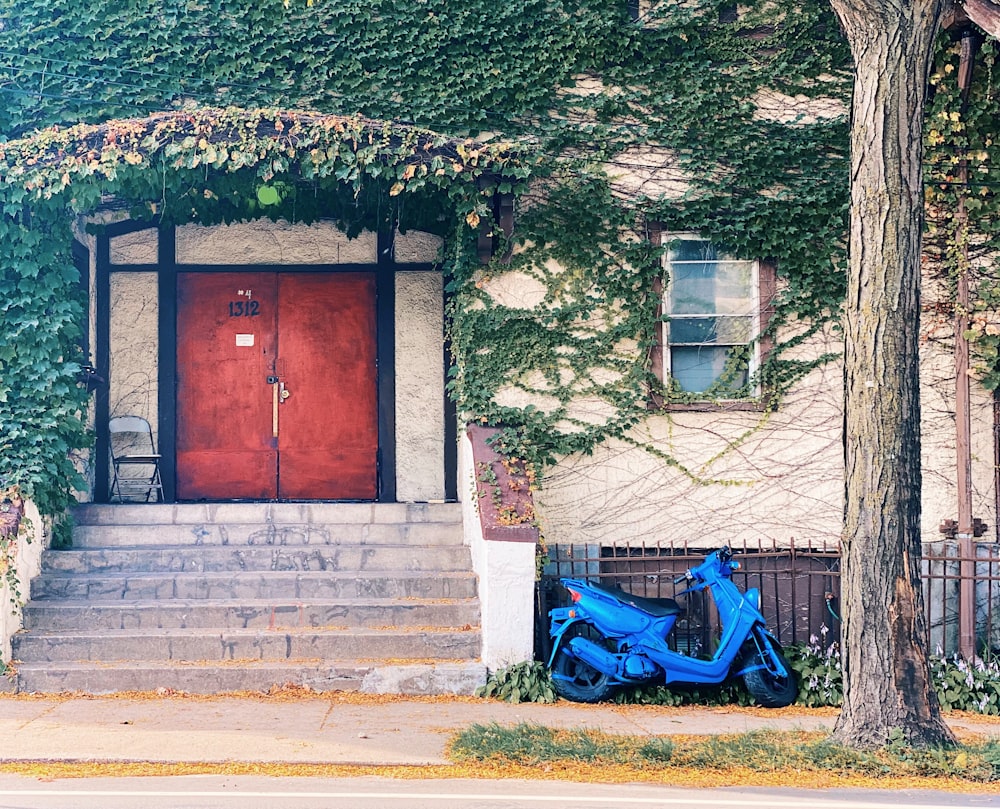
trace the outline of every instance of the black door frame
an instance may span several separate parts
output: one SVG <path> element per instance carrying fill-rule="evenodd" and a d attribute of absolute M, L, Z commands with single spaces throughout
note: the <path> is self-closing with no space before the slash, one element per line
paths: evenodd
<path fill-rule="evenodd" d="M 165 502 L 176 503 L 176 351 L 177 277 L 179 272 L 235 272 L 266 268 L 284 272 L 374 272 L 376 287 L 376 340 L 378 431 L 377 470 L 377 502 L 396 502 L 395 387 L 395 274 L 402 272 L 441 271 L 434 263 L 395 263 L 393 256 L 393 232 L 385 228 L 377 234 L 377 259 L 374 264 L 298 265 L 224 265 L 178 264 L 176 260 L 176 227 L 132 220 L 104 226 L 96 238 L 96 375 L 110 381 L 111 272 L 157 272 L 158 301 L 158 437 Z M 157 264 L 111 264 L 111 238 L 150 228 L 158 228 Z M 457 499 L 457 444 L 454 406 L 445 393 L 444 454 L 445 498 L 451 500 Z M 110 414 L 109 383 L 105 382 L 95 390 L 95 415 L 96 425 L 95 458 L 106 459 L 109 455 L 107 424 Z M 109 502 L 107 463 L 95 462 L 95 502 Z M 443 358 L 443 378 L 446 383 L 450 358 L 446 352 Z"/>

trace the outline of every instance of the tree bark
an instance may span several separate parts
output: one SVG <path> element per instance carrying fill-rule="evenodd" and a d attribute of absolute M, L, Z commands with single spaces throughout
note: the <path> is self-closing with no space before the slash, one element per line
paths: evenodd
<path fill-rule="evenodd" d="M 842 577 L 844 704 L 833 738 L 850 746 L 868 749 L 886 745 L 895 729 L 914 745 L 941 745 L 956 741 L 943 721 L 930 679 L 921 580 L 920 500 L 921 496 L 919 375 L 918 358 L 921 235 L 923 222 L 922 139 L 925 92 L 943 0 L 831 0 L 849 41 L 856 66 L 851 127 L 851 213 L 848 290 L 845 312 L 845 512 Z"/>

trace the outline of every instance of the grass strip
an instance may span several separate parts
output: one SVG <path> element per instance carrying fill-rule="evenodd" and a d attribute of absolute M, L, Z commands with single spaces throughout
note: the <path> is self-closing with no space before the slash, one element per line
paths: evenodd
<path fill-rule="evenodd" d="M 718 773 L 747 772 L 834 776 L 840 779 L 930 779 L 974 785 L 1000 784 L 1000 742 L 968 743 L 947 749 L 915 749 L 894 742 L 879 751 L 860 751 L 834 743 L 826 732 L 756 730 L 744 733 L 703 737 L 623 736 L 582 729 L 562 730 L 529 723 L 507 726 L 494 723 L 473 725 L 457 734 L 449 746 L 449 756 L 458 763 L 504 762 L 531 767 L 571 763 L 629 767 L 636 771 L 661 771 L 698 770 Z"/>

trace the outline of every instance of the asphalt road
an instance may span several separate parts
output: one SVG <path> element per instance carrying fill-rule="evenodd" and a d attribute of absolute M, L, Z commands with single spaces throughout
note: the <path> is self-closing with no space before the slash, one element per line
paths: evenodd
<path fill-rule="evenodd" d="M 645 784 L 615 785 L 577 784 L 558 781 L 394 780 L 377 778 L 319 779 L 211 776 L 131 778 L 69 779 L 49 781 L 13 776 L 0 776 L 0 809 L 266 809 L 479 809 L 544 809 L 548 807 L 579 807 L 583 809 L 639 809 L 644 806 L 676 809 L 882 809 L 903 804 L 910 809 L 953 809 L 957 807 L 1000 807 L 1000 795 L 914 791 L 763 789 L 678 789 Z"/>

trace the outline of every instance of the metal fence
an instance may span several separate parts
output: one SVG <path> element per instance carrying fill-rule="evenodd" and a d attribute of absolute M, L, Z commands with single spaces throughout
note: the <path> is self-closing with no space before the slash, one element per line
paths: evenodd
<path fill-rule="evenodd" d="M 763 612 L 770 627 L 784 645 L 805 643 L 815 638 L 837 640 L 840 630 L 840 546 L 758 544 L 732 547 L 741 566 L 732 578 L 742 589 L 754 587 L 761 591 Z M 535 649 L 537 659 L 546 659 L 549 653 L 547 616 L 549 609 L 566 604 L 566 592 L 559 584 L 559 577 L 584 578 L 646 597 L 674 597 L 685 585 L 674 585 L 673 579 L 702 560 L 707 550 L 685 544 L 634 544 L 625 545 L 567 544 L 550 546 L 548 562 L 537 585 Z M 958 650 L 960 634 L 960 601 L 963 559 L 957 541 L 941 541 L 924 545 L 922 571 L 930 651 L 950 654 Z M 973 565 L 965 566 L 974 571 L 975 633 L 978 649 L 1000 650 L 1000 547 L 993 543 L 975 543 Z M 687 650 L 709 649 L 718 626 L 710 601 L 702 593 L 678 599 L 687 607 L 686 619 L 678 624 L 672 643 Z"/>

